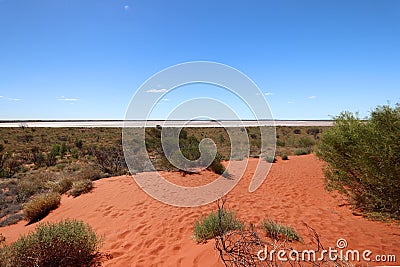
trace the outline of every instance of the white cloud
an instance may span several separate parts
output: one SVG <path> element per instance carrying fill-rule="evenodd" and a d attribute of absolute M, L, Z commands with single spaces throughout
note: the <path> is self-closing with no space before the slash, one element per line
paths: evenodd
<path fill-rule="evenodd" d="M 296 102 L 292 101 L 288 101 L 288 104 L 294 104 Z"/>
<path fill-rule="evenodd" d="M 161 100 L 163 101 L 169 101 L 169 99 L 168 98 L 164 98 L 164 99 Z"/>
<path fill-rule="evenodd" d="M 318 97 L 313 95 L 311 96 L 309 96 L 308 99 L 316 99 Z"/>
<path fill-rule="evenodd" d="M 146 91 L 148 93 L 164 93 L 168 91 L 167 89 L 151 89 Z"/>
<path fill-rule="evenodd" d="M 79 101 L 79 99 L 75 98 L 67 98 L 63 96 L 62 97 L 57 99 L 57 100 L 62 101 Z"/>
<path fill-rule="evenodd" d="M 19 101 L 22 99 L 14 98 L 7 98 L 8 100 L 13 101 Z"/>
<path fill-rule="evenodd" d="M 5 96 L 0 96 L 0 98 L 3 98 Z"/>
<path fill-rule="evenodd" d="M 130 9 L 129 5 L 125 5 L 124 7 L 124 11 L 125 9 L 126 11 Z"/>
<path fill-rule="evenodd" d="M 263 95 L 269 96 L 275 94 L 271 92 L 268 92 Z"/>

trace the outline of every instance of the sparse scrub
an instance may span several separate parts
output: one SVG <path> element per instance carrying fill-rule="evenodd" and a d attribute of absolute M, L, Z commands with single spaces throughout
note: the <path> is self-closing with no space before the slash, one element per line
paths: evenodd
<path fill-rule="evenodd" d="M 210 213 L 208 216 L 203 217 L 199 220 L 195 222 L 194 231 L 194 238 L 197 242 L 201 243 L 232 230 L 237 230 L 243 228 L 244 224 L 240 220 L 236 218 L 235 214 L 231 211 L 223 209 L 219 209 L 218 211 Z"/>
<path fill-rule="evenodd" d="M 288 155 L 287 154 L 283 154 L 281 157 L 282 160 L 289 160 Z"/>
<path fill-rule="evenodd" d="M 90 192 L 93 188 L 93 184 L 92 180 L 86 179 L 82 180 L 78 180 L 74 182 L 73 181 L 72 187 L 70 193 L 72 196 L 76 197 L 82 194 L 84 194 Z"/>
<path fill-rule="evenodd" d="M 48 193 L 40 195 L 38 195 L 34 197 L 27 203 L 23 206 L 23 212 L 25 217 L 31 222 L 36 222 L 42 219 L 49 214 L 49 212 L 55 209 L 59 206 L 61 198 L 60 194 L 53 192 L 55 193 Z"/>
<path fill-rule="evenodd" d="M 36 228 L 35 232 L 29 234 L 21 237 L 15 242 L 0 249 L 0 266 L 9 267 L 42 266 L 91 266 L 96 258 L 99 254 L 99 250 L 102 245 L 102 238 L 98 237 L 94 231 L 89 225 L 77 220 L 67 220 L 56 223 L 39 224 Z"/>
<path fill-rule="evenodd" d="M 94 148 L 92 152 L 96 159 L 96 162 L 101 170 L 105 173 L 112 175 L 121 175 L 127 173 L 127 168 L 122 149 L 122 145 L 117 146 L 109 147 L 103 147 L 99 149 Z"/>
<path fill-rule="evenodd" d="M 389 106 L 379 107 L 372 111 L 369 118 L 365 121 L 361 120 L 358 116 L 348 112 L 343 113 L 336 117 L 334 127 L 324 132 L 319 143 L 317 155 L 328 163 L 326 174 L 328 188 L 338 190 L 349 197 L 354 206 L 362 210 L 366 213 L 381 213 L 391 217 L 400 218 L 400 103 L 393 108 Z"/>

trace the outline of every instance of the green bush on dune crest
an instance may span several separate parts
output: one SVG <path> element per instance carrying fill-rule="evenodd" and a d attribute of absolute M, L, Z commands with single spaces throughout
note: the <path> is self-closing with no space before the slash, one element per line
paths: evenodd
<path fill-rule="evenodd" d="M 73 220 L 67 220 L 57 223 L 52 223 L 40 224 L 36 227 L 36 231 L 25 236 L 21 236 L 17 241 L 8 246 L 3 246 L 0 250 L 0 267 L 50 266 L 89 266 L 98 255 L 98 251 L 102 244 L 102 239 L 98 237 L 91 227 L 81 221 Z"/>
<path fill-rule="evenodd" d="M 328 163 L 326 171 L 327 186 L 331 189 L 336 189 L 348 196 L 354 205 L 370 215 L 378 213 L 386 217 L 400 218 L 400 103 L 393 108 L 389 106 L 382 106 L 375 109 L 367 120 L 360 120 L 358 116 L 348 112 L 344 112 L 335 118 L 335 125 L 330 129 L 324 132 L 319 143 L 317 155 Z"/>

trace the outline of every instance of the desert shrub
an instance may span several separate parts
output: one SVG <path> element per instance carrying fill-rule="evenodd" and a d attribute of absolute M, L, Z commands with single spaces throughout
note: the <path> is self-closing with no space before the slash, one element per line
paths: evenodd
<path fill-rule="evenodd" d="M 60 153 L 60 146 L 58 144 L 54 144 L 51 149 L 50 152 L 52 154 L 56 156 L 58 156 Z"/>
<path fill-rule="evenodd" d="M 277 141 L 276 139 L 276 145 L 280 147 L 285 147 L 286 145 L 287 144 L 283 141 L 278 139 Z"/>
<path fill-rule="evenodd" d="M 35 194 L 43 193 L 44 192 L 48 189 L 47 186 L 47 182 L 52 178 L 45 174 L 31 174 L 20 179 L 17 183 L 16 194 L 17 192 L 17 198 L 18 202 L 22 203 L 26 201 L 32 196 Z"/>
<path fill-rule="evenodd" d="M 349 197 L 353 204 L 365 212 L 376 212 L 400 218 L 400 103 L 394 107 L 386 106 L 377 107 L 366 121 L 360 120 L 357 114 L 345 112 L 336 117 L 334 126 L 322 134 L 318 149 L 317 155 L 328 163 L 326 174 L 328 188 L 338 190 Z"/>
<path fill-rule="evenodd" d="M 311 151 L 305 148 L 298 148 L 296 149 L 295 149 L 293 153 L 298 156 L 301 155 L 306 155 L 310 153 Z"/>
<path fill-rule="evenodd" d="M 7 152 L 2 151 L 2 148 L 0 148 L 0 177 L 9 178 L 13 176 L 20 168 L 22 164 L 22 160 L 15 156 L 14 154 Z"/>
<path fill-rule="evenodd" d="M 59 154 L 61 158 L 65 158 L 64 157 L 67 151 L 66 143 L 64 141 L 61 145 L 60 149 Z"/>
<path fill-rule="evenodd" d="M 79 157 L 79 152 L 77 148 L 73 148 L 71 151 L 71 157 L 74 159 L 78 159 Z"/>
<path fill-rule="evenodd" d="M 6 238 L 4 237 L 2 233 L 0 233 L 0 245 L 1 245 L 5 242 Z"/>
<path fill-rule="evenodd" d="M 57 208 L 60 203 L 61 197 L 59 193 L 53 192 L 54 193 L 49 193 L 38 195 L 34 197 L 27 203 L 23 207 L 23 213 L 26 218 L 31 222 L 36 222 L 42 219 L 49 214 L 49 212 Z"/>
<path fill-rule="evenodd" d="M 59 193 L 61 195 L 65 193 L 71 189 L 73 184 L 73 182 L 72 178 L 66 177 L 64 177 L 60 179 L 53 184 L 51 189 L 55 192 Z"/>
<path fill-rule="evenodd" d="M 38 167 L 44 166 L 46 162 L 45 154 L 41 151 L 40 151 L 39 147 L 35 146 L 33 146 L 30 150 L 29 156 L 28 156 L 33 163 Z"/>
<path fill-rule="evenodd" d="M 216 157 L 215 158 L 211 164 L 208 168 L 210 170 L 217 174 L 222 175 L 223 175 L 225 172 L 227 176 L 228 175 L 225 168 L 222 164 L 221 161 L 222 161 L 222 157 L 217 153 Z"/>
<path fill-rule="evenodd" d="M 300 138 L 297 142 L 297 147 L 304 148 L 310 148 L 315 145 L 315 141 L 309 137 L 308 136 L 304 136 Z"/>
<path fill-rule="evenodd" d="M 265 161 L 267 161 L 269 163 L 275 163 L 276 161 L 276 157 L 271 155 L 267 155 L 263 157 Z"/>
<path fill-rule="evenodd" d="M 15 224 L 24 218 L 24 215 L 19 213 L 15 213 L 8 216 L 2 220 L 0 222 L 0 227 L 2 227 Z"/>
<path fill-rule="evenodd" d="M 112 175 L 121 175 L 127 173 L 127 168 L 123 152 L 122 145 L 117 145 L 119 146 L 107 147 L 97 148 L 93 148 L 92 153 L 95 157 L 96 162 L 102 172 Z"/>
<path fill-rule="evenodd" d="M 300 129 L 296 129 L 292 131 L 294 132 L 293 133 L 298 135 L 301 134 L 301 130 Z"/>
<path fill-rule="evenodd" d="M 82 180 L 78 180 L 74 182 L 73 183 L 70 193 L 72 196 L 76 197 L 82 194 L 90 192 L 93 188 L 93 184 L 92 180 L 86 179 Z"/>
<path fill-rule="evenodd" d="M 93 181 L 98 180 L 106 176 L 99 170 L 99 169 L 94 166 L 90 165 L 85 165 L 87 166 L 82 167 L 82 170 L 76 175 L 80 178 L 78 179 L 88 179 Z"/>
<path fill-rule="evenodd" d="M 310 128 L 308 129 L 307 130 L 307 134 L 312 135 L 313 135 L 315 140 L 319 139 L 318 138 L 318 134 L 322 132 L 323 131 L 318 128 Z"/>
<path fill-rule="evenodd" d="M 99 254 L 99 250 L 102 244 L 102 238 L 98 237 L 94 231 L 89 225 L 77 220 L 67 220 L 56 223 L 39 224 L 36 228 L 35 232 L 29 234 L 25 236 L 21 236 L 17 241 L 8 246 L 4 246 L 0 251 L 1 266 L 19 267 L 28 266 L 89 266 Z"/>
<path fill-rule="evenodd" d="M 283 154 L 281 157 L 282 160 L 288 160 L 289 159 L 288 156 L 289 155 Z"/>
<path fill-rule="evenodd" d="M 240 220 L 236 218 L 235 214 L 231 211 L 223 209 L 219 209 L 218 211 L 210 213 L 208 216 L 205 216 L 195 222 L 194 229 L 194 238 L 198 243 L 203 242 L 221 235 L 229 231 L 233 230 L 242 229 L 244 225 Z"/>
<path fill-rule="evenodd" d="M 262 229 L 266 234 L 269 237 L 275 240 L 279 240 L 298 241 L 302 241 L 302 239 L 295 230 L 294 228 L 277 223 L 271 219 L 262 222 Z"/>
<path fill-rule="evenodd" d="M 75 144 L 76 148 L 81 149 L 83 148 L 83 141 L 79 139 L 75 141 Z"/>

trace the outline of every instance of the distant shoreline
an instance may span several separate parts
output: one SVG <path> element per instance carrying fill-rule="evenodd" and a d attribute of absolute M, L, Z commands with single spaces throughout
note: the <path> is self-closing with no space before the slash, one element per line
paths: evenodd
<path fill-rule="evenodd" d="M 112 127 L 119 128 L 126 126 L 133 127 L 155 127 L 159 125 L 166 127 L 222 127 L 222 125 L 229 127 L 239 127 L 243 126 L 247 127 L 256 126 L 314 126 L 318 127 L 331 126 L 333 125 L 333 120 L 253 120 L 194 120 L 192 121 L 182 120 L 106 120 L 0 120 L 0 127 L 53 127 L 57 128 L 70 127 L 104 127 L 108 128 Z"/>

